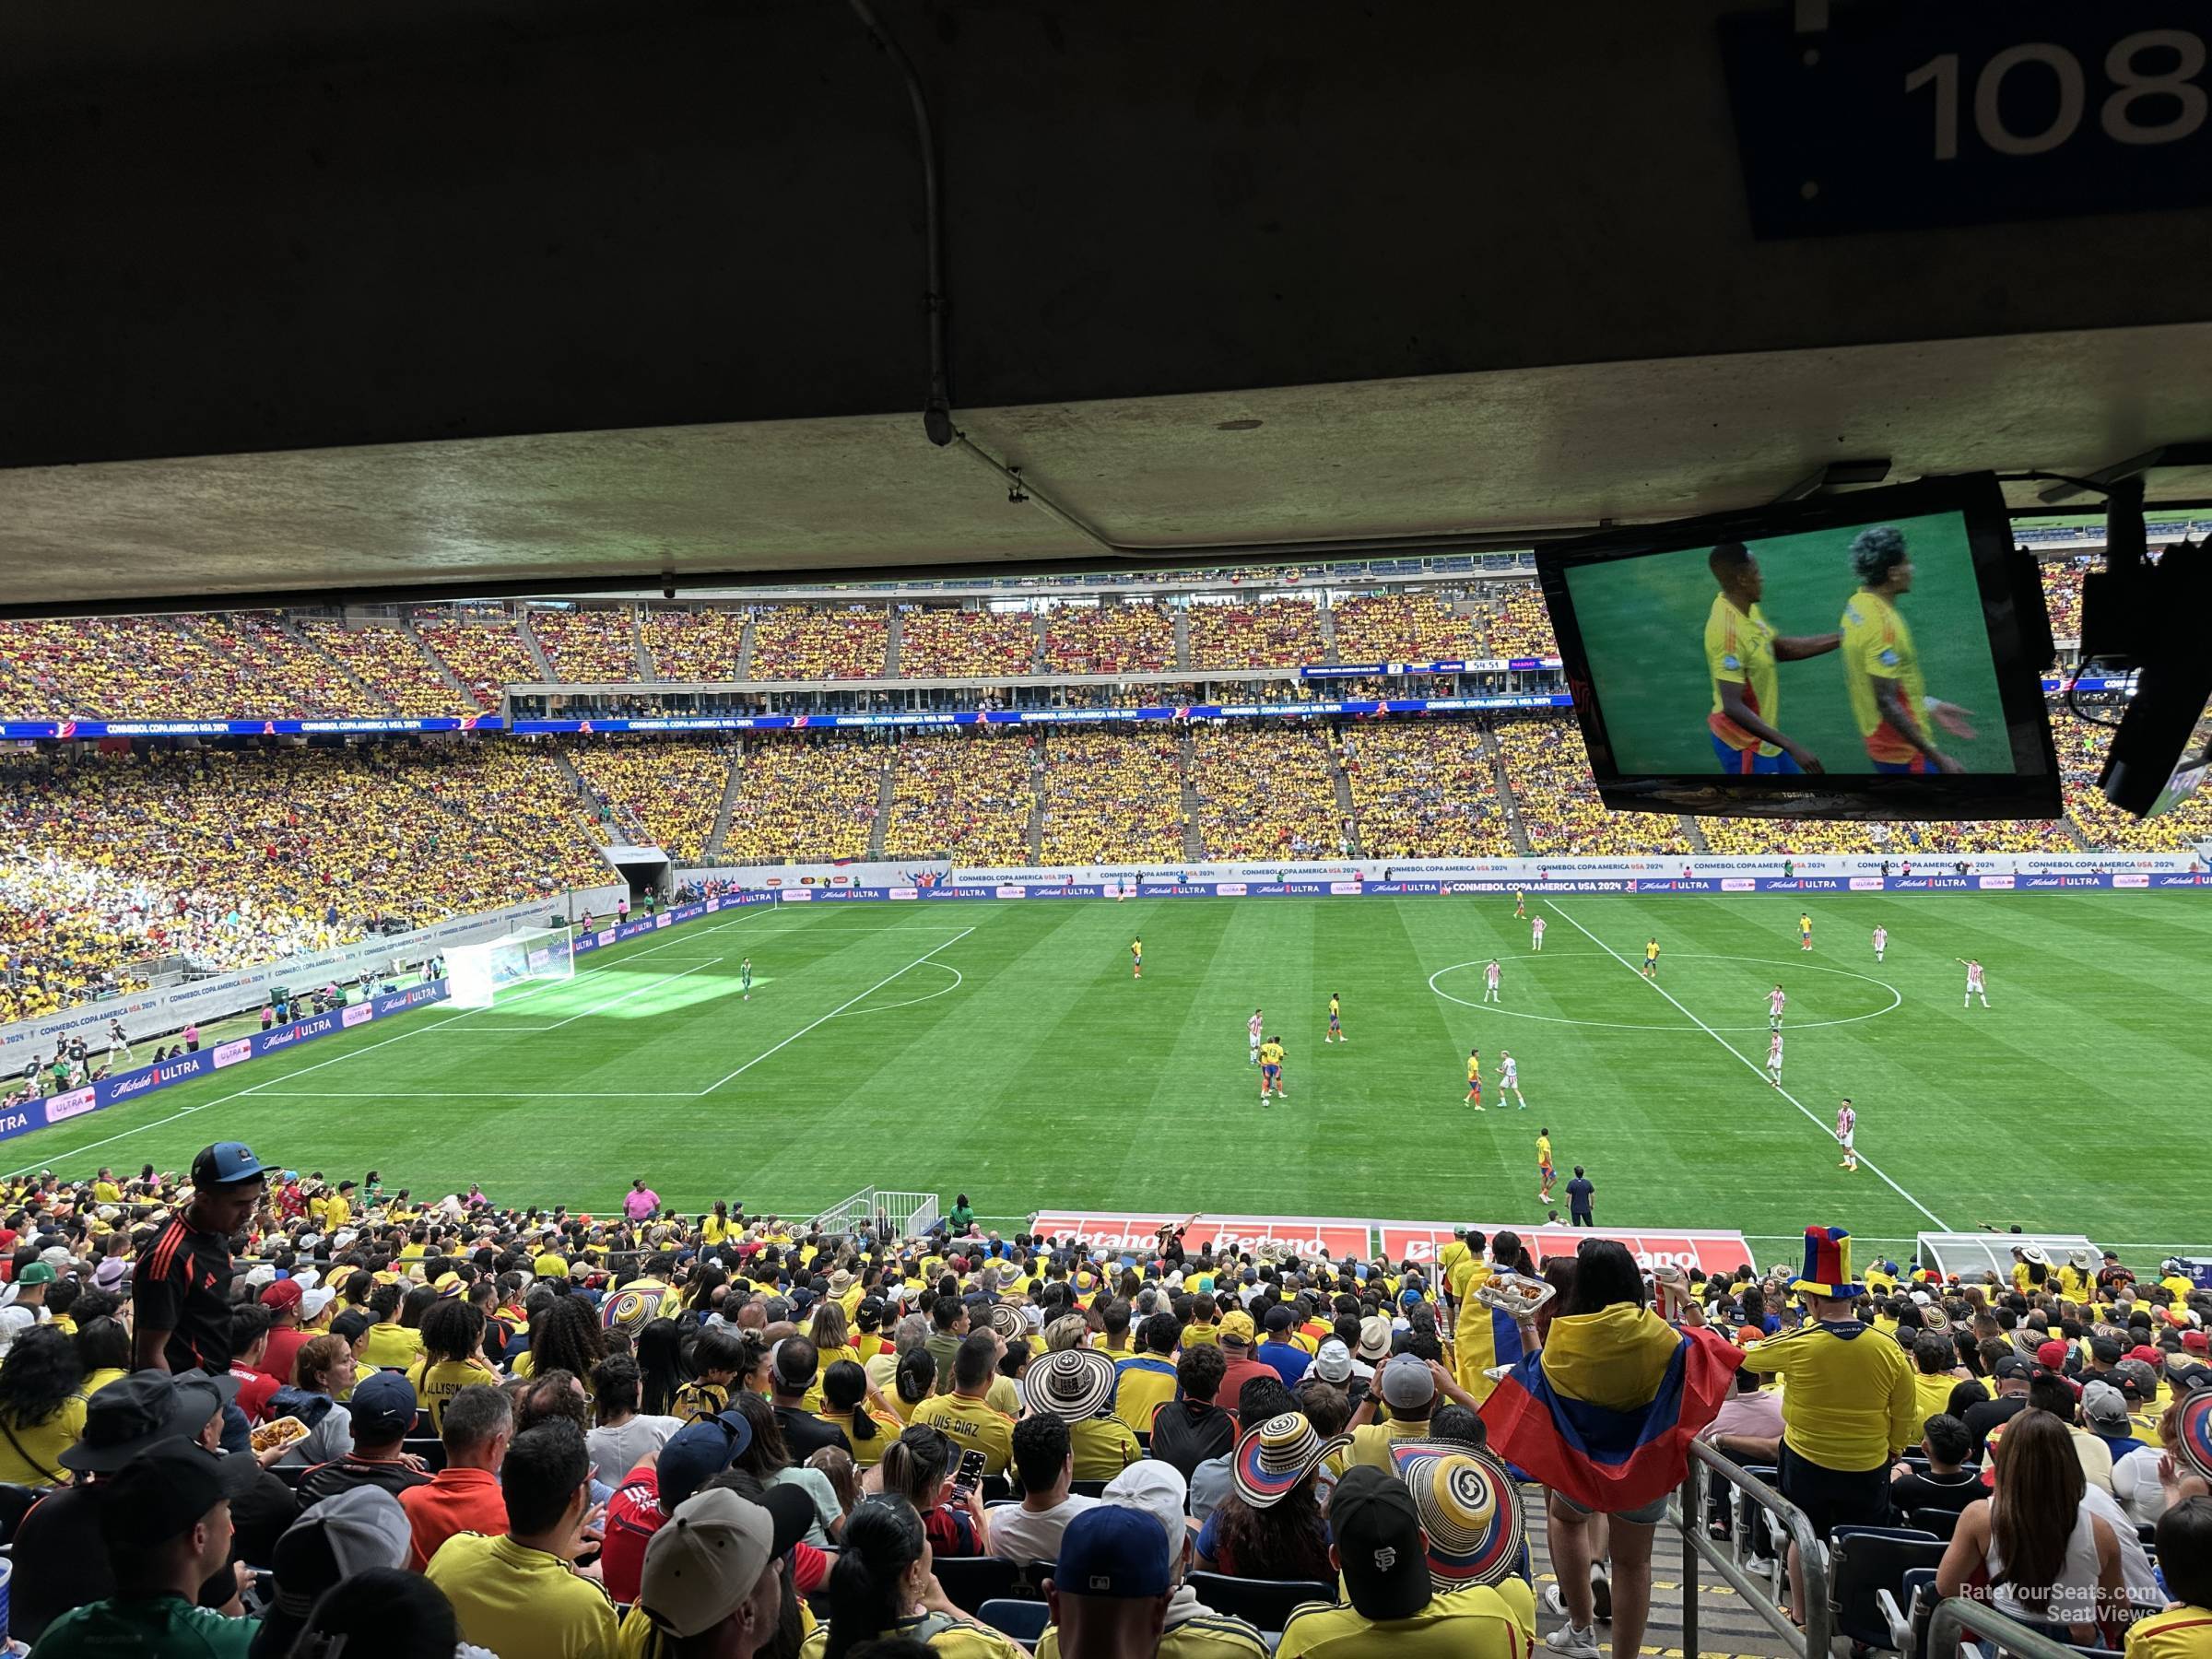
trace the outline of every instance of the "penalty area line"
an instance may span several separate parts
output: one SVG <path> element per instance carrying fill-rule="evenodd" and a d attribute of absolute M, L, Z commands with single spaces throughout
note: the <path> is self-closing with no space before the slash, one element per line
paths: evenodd
<path fill-rule="evenodd" d="M 1764 1081 L 1766 1075 L 1763 1069 L 1653 979 L 1647 982 L 1696 1026 Z M 1859 1161 L 1942 1231 L 1951 1230 L 1946 1222 L 1864 1155 Z M 1549 908 L 1632 973 L 1641 976 L 1636 966 L 1555 902 Z M 1776 1091 L 1818 1127 L 1829 1132 L 1821 1118 L 1785 1088 L 1776 1086 Z"/>
<path fill-rule="evenodd" d="M 971 924 L 895 971 L 830 1011 L 821 1016 L 697 1093 L 702 1098 L 779 1052 L 827 1021 L 844 1012 L 916 967 L 920 966 L 976 930 Z"/>

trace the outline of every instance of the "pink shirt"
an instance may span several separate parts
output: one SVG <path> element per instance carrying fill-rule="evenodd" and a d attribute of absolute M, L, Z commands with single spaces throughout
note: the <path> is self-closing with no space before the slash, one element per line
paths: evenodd
<path fill-rule="evenodd" d="M 626 1216 L 633 1222 L 647 1218 L 660 1207 L 658 1194 L 649 1188 L 642 1190 L 633 1190 L 625 1196 L 624 1205 Z"/>

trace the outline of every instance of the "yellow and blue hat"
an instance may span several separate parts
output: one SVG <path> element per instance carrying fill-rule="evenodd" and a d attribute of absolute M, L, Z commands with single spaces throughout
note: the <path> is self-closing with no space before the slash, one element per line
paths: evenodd
<path fill-rule="evenodd" d="M 1494 1585 L 1523 1571 L 1525 1540 L 1524 1519 L 1517 1488 L 1503 1467 L 1488 1453 L 1459 1445 L 1406 1441 L 1390 1448 L 1394 1466 L 1413 1496 L 1428 1542 L 1428 1565 L 1435 1590 L 1441 1594 L 1473 1585 Z"/>
<path fill-rule="evenodd" d="M 1845 1229 L 1809 1227 L 1806 1230 L 1803 1273 L 1791 1285 L 1793 1292 L 1822 1299 L 1851 1300 L 1865 1294 L 1864 1287 L 1853 1278 L 1850 1235 Z"/>

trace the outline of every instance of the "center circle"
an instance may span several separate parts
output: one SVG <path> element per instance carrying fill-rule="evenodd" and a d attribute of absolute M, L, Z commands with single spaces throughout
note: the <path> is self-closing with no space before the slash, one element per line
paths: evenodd
<path fill-rule="evenodd" d="M 1488 958 L 1449 965 L 1431 973 L 1428 982 L 1432 993 L 1448 1001 L 1478 1011 L 1553 1023 L 1594 1028 L 1666 1031 L 1758 1032 L 1771 1029 L 1766 1025 L 1735 1026 L 1683 1024 L 1678 1021 L 1637 1022 L 1588 1019 L 1531 1012 L 1465 999 L 1441 987 L 1437 982 L 1451 973 L 1487 965 Z M 1838 1018 L 1790 1023 L 1783 1029 L 1792 1032 L 1865 1021 L 1891 1013 L 1902 1006 L 1902 994 L 1893 985 L 1866 974 L 1836 967 L 1723 953 L 1673 952 L 1668 959 L 1701 959 L 1754 962 L 1778 969 L 1816 971 L 1856 979 L 1886 990 L 1892 1000 L 1886 1006 L 1869 1012 Z M 1613 957 L 1611 952 L 1571 951 L 1554 953 L 1559 957 L 1606 957 L 1632 967 L 1624 958 Z M 1546 953 L 1535 952 L 1516 957 L 1515 961 L 1526 964 L 1543 960 Z"/>
<path fill-rule="evenodd" d="M 839 1017 L 851 1017 L 891 1010 L 915 1005 L 940 997 L 959 988 L 964 982 L 964 977 L 958 969 L 933 959 L 918 963 L 914 967 L 938 970 L 952 976 L 951 981 L 934 991 L 919 995 L 884 1003 L 877 1003 L 843 1010 Z"/>

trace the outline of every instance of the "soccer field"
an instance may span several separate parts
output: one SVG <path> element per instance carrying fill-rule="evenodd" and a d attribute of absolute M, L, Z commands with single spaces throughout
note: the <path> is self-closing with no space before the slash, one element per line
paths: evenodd
<path fill-rule="evenodd" d="M 1561 1168 L 1588 1166 L 1601 1226 L 1733 1227 L 1762 1239 L 1836 1222 L 1872 1241 L 2016 1222 L 2148 1249 L 2199 1241 L 2192 1197 L 2212 1184 L 2204 1083 L 2212 1046 L 2212 902 L 2187 893 L 1815 897 L 1815 953 L 1798 950 L 1794 898 L 1531 898 L 1551 924 L 1540 957 L 1510 897 L 781 905 L 712 918 L 592 956 L 575 977 L 466 1013 L 441 1005 L 18 1140 L 9 1162 L 77 1174 L 100 1162 L 179 1168 L 210 1138 L 242 1137 L 271 1160 L 443 1193 L 479 1179 L 494 1201 L 610 1207 L 635 1175 L 688 1211 L 721 1198 L 804 1215 L 868 1185 L 965 1193 L 1004 1226 L 1041 1206 L 1537 1221 L 1533 1140 L 1548 1126 Z M 1255 1005 L 1287 1046 L 1286 1100 L 1262 1106 L 1244 1034 Z M 1779 980 L 1789 994 L 1784 1092 L 1765 1081 L 1766 991 Z M 1857 1102 L 1862 1171 L 1841 1171 L 1830 1131 L 1840 1095 Z M 1984 961 L 1992 1007 L 1960 1007 L 1964 955 Z M 1495 1098 L 1500 1050 L 1517 1058 L 1528 1112 Z M 1462 1105 L 1468 1048 L 1482 1048 L 1488 1112 Z M 1348 1044 L 1324 1046 L 1329 994 L 1342 994 Z M 1482 1007 L 1481 963 L 1503 962 L 1503 1006 Z M 1635 967 L 1653 935 L 1664 949 L 1655 982 Z M 1888 961 L 1876 965 L 1867 936 L 1877 921 L 1890 929 Z M 738 964 L 749 954 L 757 975 L 750 1002 L 739 998 Z M 1132 980 L 1128 945 L 1144 935 L 1145 975 Z"/>

